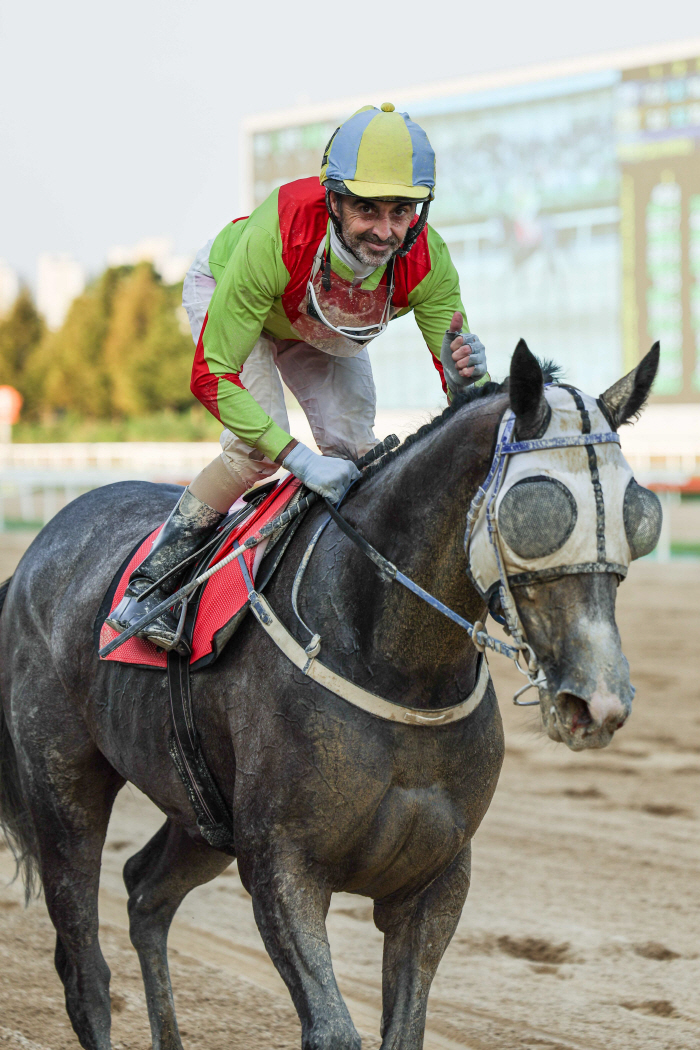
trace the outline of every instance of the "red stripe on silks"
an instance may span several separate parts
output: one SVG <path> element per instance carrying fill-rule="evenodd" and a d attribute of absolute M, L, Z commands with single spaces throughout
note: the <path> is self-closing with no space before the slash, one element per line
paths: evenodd
<path fill-rule="evenodd" d="M 235 220 L 231 220 L 231 224 L 234 224 L 241 221 L 247 220 L 250 216 L 243 216 L 233 219 Z"/>
<path fill-rule="evenodd" d="M 438 358 L 430 351 L 430 355 L 434 366 L 438 372 L 440 376 L 443 391 L 447 394 L 448 392 L 447 386 L 444 374 L 444 370 L 442 365 Z"/>
<path fill-rule="evenodd" d="M 207 312 L 199 337 L 193 363 L 190 387 L 192 393 L 212 415 L 222 422 L 218 406 L 218 385 L 220 379 L 224 379 L 245 390 L 238 374 L 234 373 L 218 374 L 211 373 L 204 355 L 203 336 L 208 320 Z"/>
<path fill-rule="evenodd" d="M 397 257 L 394 276 L 395 285 L 392 300 L 393 305 L 398 309 L 404 309 L 408 307 L 408 296 L 427 275 L 432 269 L 428 241 L 428 231 L 426 225 L 406 257 Z M 411 224 L 417 221 L 417 216 Z"/>
<path fill-rule="evenodd" d="M 325 201 L 325 191 L 315 176 L 282 185 L 278 192 L 278 213 L 282 246 L 282 260 L 291 277 L 282 296 L 282 304 L 285 314 L 292 326 L 299 316 L 299 306 L 304 298 L 316 251 L 327 230 L 328 216 Z"/>

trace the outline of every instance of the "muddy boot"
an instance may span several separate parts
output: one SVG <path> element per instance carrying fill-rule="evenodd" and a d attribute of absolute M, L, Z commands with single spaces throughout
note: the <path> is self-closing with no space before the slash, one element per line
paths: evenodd
<path fill-rule="evenodd" d="M 213 530 L 226 515 L 213 509 L 186 489 L 178 503 L 166 521 L 149 554 L 133 572 L 122 600 L 105 622 L 120 634 L 157 606 L 179 586 L 181 573 L 175 574 L 143 600 L 139 601 L 141 595 L 168 572 L 203 545 Z M 173 648 L 186 655 L 189 651 L 189 645 L 182 639 L 174 646 L 179 617 L 167 610 L 137 634 L 166 650 Z"/>

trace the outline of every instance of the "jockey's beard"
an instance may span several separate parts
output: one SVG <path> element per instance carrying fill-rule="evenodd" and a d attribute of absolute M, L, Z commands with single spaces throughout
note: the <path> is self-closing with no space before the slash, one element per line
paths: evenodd
<path fill-rule="evenodd" d="M 355 235 L 351 234 L 343 222 L 342 227 L 343 238 L 348 248 L 357 259 L 365 265 L 377 267 L 385 265 L 400 246 L 401 242 L 398 237 L 392 236 L 385 241 L 370 233 Z M 368 242 L 373 244 L 386 246 L 384 252 L 377 252 L 367 247 Z"/>

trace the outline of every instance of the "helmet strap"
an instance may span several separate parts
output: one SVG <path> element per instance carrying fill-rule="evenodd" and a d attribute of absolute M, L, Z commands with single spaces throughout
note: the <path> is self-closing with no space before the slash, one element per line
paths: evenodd
<path fill-rule="evenodd" d="M 331 290 L 331 252 L 329 247 L 325 254 L 325 259 L 322 277 L 322 286 L 327 293 Z"/>
<path fill-rule="evenodd" d="M 416 224 L 409 229 L 402 245 L 395 254 L 401 257 L 405 257 L 411 249 L 423 231 L 427 223 L 430 201 L 425 201 L 422 206 L 419 218 Z"/>
<path fill-rule="evenodd" d="M 332 206 L 330 198 L 330 189 L 326 187 L 325 196 L 327 210 L 332 222 L 339 240 L 341 244 L 353 257 L 355 254 L 345 240 L 342 231 L 342 224 L 339 218 L 335 213 Z"/>

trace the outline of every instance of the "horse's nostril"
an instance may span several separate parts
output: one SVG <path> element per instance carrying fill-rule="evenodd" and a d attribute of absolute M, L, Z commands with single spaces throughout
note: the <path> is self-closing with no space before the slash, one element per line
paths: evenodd
<path fill-rule="evenodd" d="M 558 698 L 561 716 L 564 722 L 569 728 L 571 732 L 575 732 L 579 727 L 583 727 L 591 725 L 593 721 L 588 705 L 584 700 L 574 694 L 565 692 L 559 694 Z"/>

